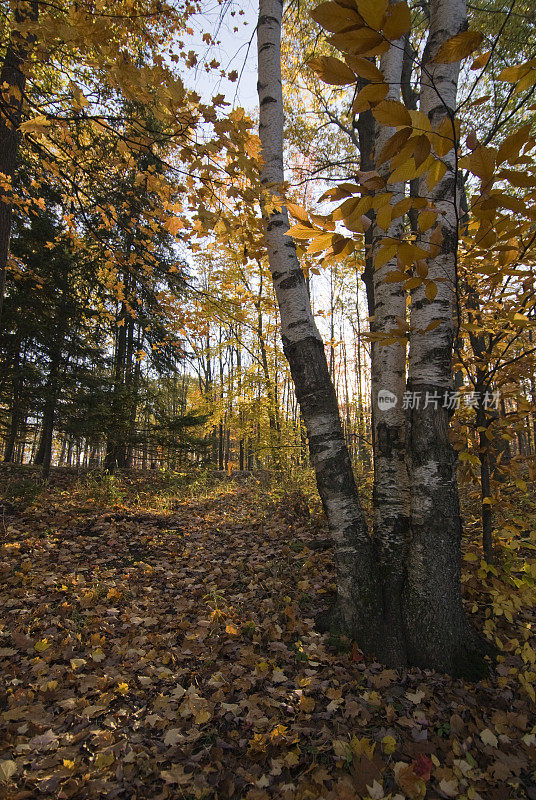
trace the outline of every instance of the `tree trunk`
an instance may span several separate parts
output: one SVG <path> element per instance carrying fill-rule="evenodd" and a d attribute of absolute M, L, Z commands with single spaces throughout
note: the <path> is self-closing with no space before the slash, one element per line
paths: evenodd
<path fill-rule="evenodd" d="M 490 449 L 490 443 L 486 434 L 489 422 L 485 409 L 480 402 L 476 411 L 476 420 L 479 436 L 479 455 L 481 467 L 481 496 L 482 504 L 481 508 L 482 530 L 482 541 L 485 559 L 488 564 L 493 564 L 493 526 L 492 507 L 490 502 L 491 488 Z"/>
<path fill-rule="evenodd" d="M 412 292 L 408 390 L 420 395 L 420 406 L 410 409 L 408 417 L 408 467 L 411 491 L 411 529 L 404 592 L 404 616 L 408 657 L 410 664 L 468 676 L 481 674 L 484 669 L 481 643 L 464 616 L 461 594 L 461 525 L 456 470 L 456 458 L 449 440 L 449 410 L 443 406 L 443 395 L 452 390 L 452 355 L 454 336 L 454 308 L 457 267 L 458 227 L 455 147 L 443 159 L 448 171 L 430 192 L 425 178 L 421 179 L 420 194 L 430 199 L 440 213 L 438 221 L 443 238 L 438 254 L 428 259 L 428 278 L 437 282 L 437 295 L 433 301 L 426 299 L 423 284 Z M 466 27 L 465 0 L 431 0 L 428 42 L 424 51 L 421 85 L 420 109 L 434 125 L 446 117 L 454 118 L 459 70 L 459 63 L 435 64 L 433 59 L 441 44 Z M 426 396 L 441 399 L 426 404 Z M 438 323 L 434 330 L 426 330 L 431 322 Z"/>
<path fill-rule="evenodd" d="M 51 464 L 53 433 L 55 416 L 57 401 L 57 394 L 55 390 L 55 381 L 49 388 L 50 393 L 46 400 L 43 415 L 41 435 L 37 452 L 35 457 L 34 464 L 42 466 L 42 474 L 45 479 L 49 476 Z"/>
<path fill-rule="evenodd" d="M 7 432 L 3 457 L 3 461 L 7 463 L 12 462 L 22 414 L 22 407 L 23 369 L 25 364 L 26 356 L 24 353 L 22 365 L 20 362 L 20 346 L 18 345 L 15 350 L 12 369 L 14 374 L 13 391 L 10 413 L 10 424 Z"/>
<path fill-rule="evenodd" d="M 402 402 L 406 380 L 406 340 L 386 343 L 382 338 L 400 328 L 406 316 L 406 293 L 401 284 L 385 281 L 390 272 L 398 269 L 396 257 L 373 271 L 373 291 L 374 315 L 371 330 L 378 338 L 373 338 L 371 349 L 371 379 L 374 468 L 373 503 L 374 507 L 374 539 L 377 549 L 382 587 L 383 611 L 383 624 L 385 632 L 385 650 L 391 662 L 404 663 L 406 659 L 402 621 L 402 591 L 409 525 L 409 494 L 408 475 L 405 460 L 405 438 L 406 417 Z M 404 39 L 398 39 L 381 58 L 380 66 L 385 82 L 389 85 L 388 100 L 399 101 L 404 49 Z M 393 220 L 385 232 L 374 219 L 372 227 L 372 261 L 381 247 L 386 236 L 396 240 L 401 238 L 403 231 L 403 218 Z M 396 129 L 376 124 L 374 152 L 378 154 Z M 390 202 L 393 206 L 404 198 L 404 183 L 387 184 L 386 189 L 393 194 Z M 387 164 L 378 167 L 378 173 L 387 176 L 389 169 Z"/>
<path fill-rule="evenodd" d="M 37 21 L 38 5 L 34 0 L 30 3 L 16 4 L 14 15 L 15 28 L 11 33 L 0 75 L 0 87 L 7 87 L 0 90 L 0 172 L 11 182 L 15 172 L 20 137 L 19 128 L 22 117 L 23 95 L 26 83 L 24 67 L 28 59 L 29 53 L 35 42 L 35 35 L 28 34 L 24 38 L 16 27 L 27 21 Z M 12 222 L 12 204 L 10 195 L 7 191 L 5 195 L 0 195 L 0 324 L 2 315 L 6 273 Z"/>
<path fill-rule="evenodd" d="M 125 303 L 122 303 L 119 317 L 116 327 L 116 340 L 114 374 L 114 381 L 110 407 L 110 425 L 107 437 L 104 466 L 107 471 L 113 472 L 119 464 L 121 449 L 124 444 L 125 431 L 124 420 L 124 391 L 125 365 L 127 345 L 127 309 Z"/>
<path fill-rule="evenodd" d="M 335 391 L 330 377 L 323 343 L 313 317 L 304 276 L 298 261 L 293 240 L 286 235 L 289 227 L 287 211 L 284 207 L 265 216 L 268 258 L 280 314 L 283 349 L 288 361 L 308 436 L 310 453 L 319 492 L 334 542 L 338 576 L 338 593 L 337 610 L 344 628 L 354 634 L 364 649 L 374 652 L 380 644 L 378 619 L 381 601 L 372 544 L 368 534 L 341 425 Z M 260 0 L 257 32 L 259 76 L 258 86 L 260 109 L 259 132 L 264 163 L 261 175 L 261 182 L 267 197 L 277 192 L 284 180 L 283 161 L 283 109 L 280 52 L 282 0 Z"/>

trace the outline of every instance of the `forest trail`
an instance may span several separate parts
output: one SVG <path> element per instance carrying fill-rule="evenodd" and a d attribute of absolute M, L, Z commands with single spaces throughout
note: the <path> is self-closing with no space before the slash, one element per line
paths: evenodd
<path fill-rule="evenodd" d="M 178 499 L 169 510 L 144 510 L 119 501 L 98 505 L 72 485 L 51 489 L 25 506 L 6 504 L 1 529 L 0 666 L 4 680 L 0 696 L 1 727 L 0 788 L 1 798 L 230 798 L 302 800 L 309 798 L 473 798 L 536 798 L 536 783 L 533 775 L 536 740 L 534 706 L 518 674 L 532 664 L 526 644 L 527 664 L 513 644 L 523 626 L 534 624 L 534 610 L 520 606 L 510 624 L 502 617 L 497 630 L 508 648 L 494 678 L 473 685 L 417 670 L 400 673 L 364 659 L 358 649 L 317 634 L 312 620 L 333 588 L 334 571 L 320 516 L 307 516 L 300 494 L 267 496 L 258 483 L 221 482 L 212 496 Z M 480 581 L 469 576 L 466 585 L 468 609 L 478 604 L 480 613 L 492 596 L 483 596 Z"/>

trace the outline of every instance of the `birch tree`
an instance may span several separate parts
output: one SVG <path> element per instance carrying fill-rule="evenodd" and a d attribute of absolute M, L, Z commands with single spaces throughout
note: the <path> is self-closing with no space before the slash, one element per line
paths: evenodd
<path fill-rule="evenodd" d="M 374 479 L 373 494 L 374 516 L 374 537 L 378 544 L 379 567 L 382 585 L 382 620 L 385 631 L 386 651 L 393 660 L 403 659 L 405 654 L 402 629 L 401 608 L 401 597 L 404 575 L 404 564 L 409 528 L 409 496 L 408 475 L 405 460 L 405 415 L 401 400 L 405 389 L 406 373 L 406 344 L 404 326 L 406 314 L 406 294 L 400 283 L 389 282 L 386 278 L 397 268 L 396 256 L 373 272 L 373 292 L 374 314 L 371 330 L 375 337 L 372 342 L 371 363 L 374 445 Z M 388 191 L 392 193 L 390 203 L 384 207 L 384 213 L 374 215 L 371 255 L 373 264 L 385 236 L 397 240 L 403 235 L 403 217 L 391 218 L 395 205 L 404 201 L 404 182 L 389 183 L 386 164 L 378 165 L 378 172 L 386 178 Z M 405 43 L 401 38 L 393 42 L 379 62 L 383 81 L 388 87 L 387 100 L 399 101 Z M 376 123 L 374 153 L 377 158 L 396 129 Z"/>
<path fill-rule="evenodd" d="M 377 171 L 358 174 L 357 197 L 349 196 L 334 218 L 343 220 L 351 230 L 365 232 L 364 214 L 373 210 L 373 406 L 375 439 L 374 531 L 370 537 L 363 522 L 355 486 L 347 468 L 334 391 L 329 377 L 322 343 L 312 318 L 306 289 L 293 244 L 286 236 L 288 223 L 284 205 L 276 199 L 283 185 L 283 113 L 281 104 L 280 37 L 282 2 L 261 2 L 258 28 L 260 135 L 264 160 L 262 183 L 269 191 L 265 201 L 266 243 L 281 315 L 282 338 L 309 436 L 317 483 L 338 550 L 338 623 L 380 659 L 399 666 L 406 663 L 448 671 L 454 674 L 477 675 L 484 669 L 484 644 L 464 619 L 460 581 L 460 520 L 454 456 L 448 437 L 449 409 L 432 402 L 409 414 L 409 441 L 405 434 L 406 417 L 400 404 L 405 383 L 405 347 L 399 341 L 404 339 L 405 289 L 412 289 L 409 389 L 436 397 L 450 388 L 457 242 L 455 110 L 460 57 L 442 57 L 446 45 L 466 27 L 465 5 L 458 0 L 435 0 L 431 4 L 428 42 L 422 63 L 421 111 L 410 111 L 398 101 L 405 37 L 412 23 L 407 3 L 324 3 L 315 10 L 315 19 L 335 34 L 329 40 L 344 54 L 344 62 L 329 56 L 317 59 L 312 66 L 327 82 L 339 86 L 358 82 L 364 75 L 369 81 L 357 95 L 354 107 L 371 108 L 377 123 L 374 158 Z M 296 211 L 301 224 L 293 227 L 290 234 L 320 242 L 326 231 L 301 210 Z M 404 237 L 403 217 L 410 210 L 422 212 L 419 231 L 430 231 L 418 241 Z M 421 177 L 419 198 L 404 198 L 404 181 Z M 359 528 L 351 546 L 342 532 L 347 530 L 348 510 Z M 388 408 L 377 404 L 379 388 L 387 390 L 395 402 Z M 332 252 L 342 246 L 337 232 L 330 237 Z M 370 56 L 381 56 L 380 70 L 371 62 Z M 352 195 L 354 190 L 346 183 L 341 196 Z"/>
<path fill-rule="evenodd" d="M 455 119 L 460 61 L 443 63 L 441 57 L 436 61 L 441 45 L 467 28 L 465 0 L 435 0 L 430 5 L 429 33 L 421 70 L 420 113 L 427 117 L 433 129 L 448 121 L 453 147 L 441 159 L 446 168 L 442 178 L 430 189 L 427 174 L 420 179 L 419 194 L 429 199 L 438 213 L 437 221 L 426 238 L 429 243 L 434 231 L 440 234 L 438 252 L 427 259 L 428 277 L 438 287 L 435 298 L 426 298 L 424 283 L 413 290 L 411 301 L 411 328 L 408 387 L 418 401 L 409 409 L 408 430 L 408 463 L 411 497 L 411 534 L 408 554 L 404 604 L 405 626 L 413 633 L 408 652 L 410 662 L 439 668 L 449 661 L 453 668 L 471 656 L 473 634 L 464 617 L 461 600 L 461 525 L 456 470 L 456 458 L 449 439 L 449 419 L 452 413 L 441 399 L 452 390 L 452 358 L 455 333 L 458 233 L 457 139 Z"/>
<path fill-rule="evenodd" d="M 258 52 L 259 133 L 261 142 L 263 164 L 260 181 L 265 193 L 264 204 L 265 232 L 269 263 L 280 313 L 283 348 L 290 367 L 296 393 L 308 434 L 311 460 L 315 470 L 318 489 L 329 523 L 335 546 L 338 574 L 338 607 L 343 627 L 353 631 L 366 646 L 373 647 L 377 627 L 370 624 L 371 619 L 377 618 L 381 602 L 372 542 L 368 533 L 344 437 L 334 388 L 329 373 L 323 342 L 313 317 L 305 279 L 297 257 L 294 242 L 287 234 L 289 227 L 288 216 L 281 195 L 284 178 L 283 161 L 283 128 L 284 124 L 281 70 L 281 25 L 283 0 L 260 0 L 257 34 Z"/>

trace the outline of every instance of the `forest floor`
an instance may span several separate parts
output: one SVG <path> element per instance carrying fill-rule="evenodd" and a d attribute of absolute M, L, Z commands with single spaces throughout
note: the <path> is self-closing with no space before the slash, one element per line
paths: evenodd
<path fill-rule="evenodd" d="M 464 588 L 468 612 L 504 649 L 493 676 L 474 685 L 416 669 L 398 672 L 364 658 L 355 645 L 317 634 L 312 621 L 333 589 L 334 574 L 327 533 L 317 508 L 310 516 L 303 494 L 268 485 L 267 479 L 237 482 L 207 478 L 175 488 L 158 477 L 85 479 L 59 472 L 45 488 L 29 477 L 10 479 L 0 521 L 0 667 L 3 679 L 0 694 L 0 798 L 182 798 L 325 800 L 455 798 L 536 800 L 535 631 L 535 559 L 516 549 L 493 574 L 482 567 L 476 545 L 466 542 Z"/>

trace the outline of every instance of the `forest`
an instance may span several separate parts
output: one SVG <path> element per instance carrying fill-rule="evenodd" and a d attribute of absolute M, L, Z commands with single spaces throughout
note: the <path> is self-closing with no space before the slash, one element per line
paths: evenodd
<path fill-rule="evenodd" d="M 532 0 L 77 0 L 3 0 L 0 11 L 0 800 L 106 798 L 172 800 L 536 800 L 536 51 Z"/>

